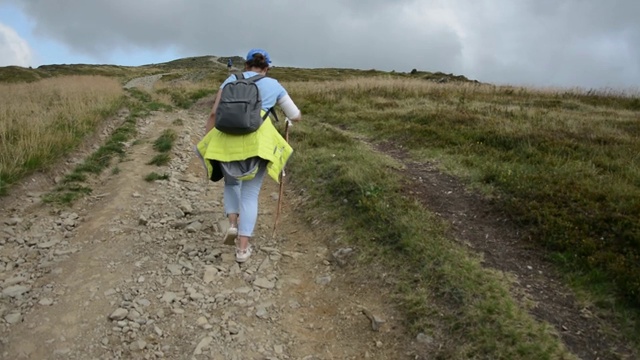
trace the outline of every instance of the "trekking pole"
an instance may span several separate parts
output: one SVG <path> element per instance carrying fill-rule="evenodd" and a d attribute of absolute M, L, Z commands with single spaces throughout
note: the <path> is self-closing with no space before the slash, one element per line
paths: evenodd
<path fill-rule="evenodd" d="M 279 194 L 275 220 L 272 234 L 272 238 L 275 238 L 276 231 L 281 210 L 282 200 L 284 192 L 284 178 L 286 175 L 284 167 L 283 168 L 280 175 Z M 293 126 L 292 122 L 289 118 L 285 118 L 285 140 L 288 144 L 288 140 L 289 130 L 290 126 Z"/>

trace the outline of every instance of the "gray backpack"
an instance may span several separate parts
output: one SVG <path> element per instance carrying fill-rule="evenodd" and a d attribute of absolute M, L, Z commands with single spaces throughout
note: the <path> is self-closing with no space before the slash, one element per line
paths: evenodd
<path fill-rule="evenodd" d="M 261 117 L 262 101 L 256 82 L 264 78 L 264 75 L 256 75 L 249 78 L 245 79 L 243 73 L 235 74 L 236 80 L 229 83 L 223 87 L 220 102 L 216 112 L 215 128 L 226 134 L 242 135 L 251 133 L 257 130 L 262 124 L 272 110 L 271 108 Z"/>

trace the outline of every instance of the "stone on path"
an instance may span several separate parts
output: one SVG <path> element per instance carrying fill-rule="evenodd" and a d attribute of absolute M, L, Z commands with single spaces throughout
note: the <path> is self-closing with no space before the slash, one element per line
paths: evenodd
<path fill-rule="evenodd" d="M 173 292 L 165 292 L 161 299 L 162 302 L 170 303 L 177 299 L 177 295 Z"/>
<path fill-rule="evenodd" d="M 209 346 L 213 340 L 213 338 L 208 336 L 204 338 L 203 338 L 196 347 L 193 354 L 196 355 L 201 355 L 203 351 L 204 350 L 208 349 Z"/>
<path fill-rule="evenodd" d="M 426 344 L 432 344 L 434 341 L 433 337 L 427 335 L 423 333 L 419 333 L 416 337 L 416 339 L 419 343 Z"/>
<path fill-rule="evenodd" d="M 212 282 L 216 279 L 218 273 L 218 269 L 212 266 L 209 266 L 205 267 L 205 270 L 203 278 L 203 283 L 208 284 Z"/>
<path fill-rule="evenodd" d="M 115 320 L 117 321 L 125 319 L 129 313 L 129 311 L 123 308 L 119 308 L 115 310 L 109 317 L 111 320 Z"/>
<path fill-rule="evenodd" d="M 268 315 L 266 308 L 262 307 L 259 307 L 256 312 L 256 317 L 257 317 L 261 319 L 265 319 L 269 316 Z"/>
<path fill-rule="evenodd" d="M 18 312 L 14 312 L 16 313 L 12 313 L 8 314 L 4 317 L 5 321 L 9 324 L 15 324 L 21 322 L 23 318 L 22 319 L 22 314 Z"/>
<path fill-rule="evenodd" d="M 189 270 L 195 271 L 195 267 L 192 264 L 192 263 L 186 260 L 182 259 L 180 259 L 178 263 L 181 266 L 188 269 Z"/>
<path fill-rule="evenodd" d="M 144 340 L 136 340 L 138 341 L 134 341 L 130 346 L 130 350 L 135 352 L 144 350 L 146 348 L 147 344 Z"/>
<path fill-rule="evenodd" d="M 170 271 L 171 275 L 177 276 L 182 274 L 182 266 L 177 264 L 169 264 L 168 266 L 167 264 L 167 269 Z"/>
<path fill-rule="evenodd" d="M 29 279 L 23 276 L 17 276 L 12 278 L 11 278 L 4 281 L 2 285 L 2 287 L 7 288 L 7 287 L 19 284 L 28 280 Z"/>
<path fill-rule="evenodd" d="M 384 322 L 385 324 L 385 320 L 367 310 L 368 309 L 362 309 L 362 313 L 370 320 L 371 326 L 373 331 L 379 331 L 380 327 Z"/>
<path fill-rule="evenodd" d="M 274 352 L 278 355 L 282 355 L 284 351 L 284 349 L 283 345 L 274 345 Z"/>
<path fill-rule="evenodd" d="M 197 326 L 201 327 L 202 328 L 209 324 L 207 318 L 203 316 L 202 316 L 198 318 L 196 322 Z"/>
<path fill-rule="evenodd" d="M 42 298 L 38 303 L 43 306 L 49 306 L 53 304 L 53 300 L 49 298 Z"/>
<path fill-rule="evenodd" d="M 19 224 L 23 221 L 22 219 L 17 217 L 15 217 L 5 220 L 5 224 L 9 226 L 14 226 Z"/>
<path fill-rule="evenodd" d="M 192 214 L 193 212 L 193 208 L 190 202 L 189 202 L 185 200 L 178 205 L 178 207 L 183 213 L 188 214 Z"/>
<path fill-rule="evenodd" d="M 265 278 L 257 278 L 253 283 L 254 286 L 261 288 L 270 290 L 275 288 L 275 284 Z"/>
<path fill-rule="evenodd" d="M 253 290 L 250 287 L 246 286 L 244 287 L 236 288 L 234 291 L 235 293 L 240 294 L 247 294 L 251 292 Z"/>
<path fill-rule="evenodd" d="M 59 241 L 60 240 L 54 239 L 43 243 L 39 243 L 37 246 L 38 248 L 43 249 L 48 249 L 56 245 Z"/>
<path fill-rule="evenodd" d="M 267 270 L 271 268 L 271 265 L 268 257 L 265 257 L 264 259 L 258 267 L 258 270 L 256 270 L 260 273 L 264 273 Z"/>
<path fill-rule="evenodd" d="M 186 227 L 186 231 L 190 233 L 195 233 L 199 232 L 202 228 L 203 226 L 201 222 L 197 221 L 191 223 Z"/>
<path fill-rule="evenodd" d="M 315 282 L 319 285 L 327 285 L 331 282 L 332 278 L 330 275 L 323 275 L 325 276 L 320 276 L 316 278 Z"/>
<path fill-rule="evenodd" d="M 24 294 L 25 293 L 29 292 L 31 289 L 29 286 L 15 285 L 5 288 L 2 292 L 2 294 L 9 297 L 15 298 Z"/>
<path fill-rule="evenodd" d="M 218 231 L 223 234 L 227 231 L 229 227 L 229 223 L 227 219 L 218 221 L 217 226 L 218 224 Z"/>

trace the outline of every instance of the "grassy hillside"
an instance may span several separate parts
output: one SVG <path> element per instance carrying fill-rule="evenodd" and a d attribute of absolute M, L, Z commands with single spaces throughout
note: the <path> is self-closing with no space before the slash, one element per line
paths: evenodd
<path fill-rule="evenodd" d="M 491 199 L 518 223 L 532 246 L 543 250 L 585 295 L 584 299 L 614 313 L 632 338 L 640 338 L 637 323 L 640 300 L 640 104 L 639 95 L 574 89 L 544 90 L 482 84 L 458 75 L 417 71 L 402 73 L 347 69 L 301 69 L 275 67 L 269 74 L 282 82 L 306 116 L 292 140 L 297 151 L 291 166 L 293 185 L 308 198 L 302 212 L 310 218 L 323 218 L 350 235 L 347 240 L 365 250 L 362 258 L 380 262 L 395 272 L 399 301 L 415 331 L 447 334 L 450 338 L 436 354 L 439 358 L 542 359 L 571 358 L 549 325 L 533 320 L 525 308 L 511 297 L 510 284 L 502 274 L 483 268 L 477 256 L 448 239 L 445 225 L 410 198 L 400 196 L 402 179 L 394 170 L 398 165 L 353 139 L 393 142 L 408 150 L 415 161 L 433 163 Z M 69 79 L 70 74 L 99 75 L 121 84 L 134 77 L 153 74 L 165 74 L 152 91 L 130 90 L 129 95 L 143 111 L 167 111 L 176 108 L 190 108 L 201 99 L 197 109 L 205 114 L 220 82 L 228 76 L 225 57 L 216 62 L 205 56 L 137 67 L 98 65 L 51 65 L 36 69 L 0 68 L 0 81 L 15 83 L 3 93 L 14 93 L 18 82 L 32 82 L 40 88 L 46 78 Z M 0 137 L 13 138 L 9 127 L 10 121 L 0 119 Z M 31 167 L 19 168 L 12 180 L 29 171 L 39 170 L 40 162 Z M 125 138 L 118 136 L 107 147 L 117 152 Z M 85 133 L 56 125 L 55 119 L 42 126 L 64 128 L 83 137 Z M 51 111 L 47 108 L 36 111 L 43 120 Z M 82 179 L 84 167 L 69 179 Z M 351 138 L 336 129 L 349 131 Z"/>
<path fill-rule="evenodd" d="M 70 152 L 107 117 L 115 113 L 123 104 L 123 89 L 117 81 L 106 77 L 84 76 L 67 76 L 41 80 L 37 82 L 16 84 L 0 84 L 0 101 L 3 105 L 3 110 L 0 114 L 0 194 L 6 193 L 9 185 L 18 181 L 28 173 L 49 168 L 58 160 Z"/>
<path fill-rule="evenodd" d="M 640 307 L 640 105 L 638 97 L 573 91 L 547 91 L 483 85 L 442 85 L 413 80 L 387 79 L 368 79 L 326 83 L 320 89 L 303 83 L 290 84 L 291 91 L 302 99 L 302 108 L 332 124 L 366 134 L 372 138 L 394 141 L 411 150 L 417 159 L 436 159 L 447 169 L 495 196 L 520 224 L 528 228 L 534 241 L 548 250 L 558 263 L 584 275 L 589 280 L 604 287 L 603 296 L 613 287 L 618 296 Z"/>
<path fill-rule="evenodd" d="M 25 68 L 16 66 L 0 67 L 0 83 L 11 83 L 32 82 L 48 78 L 75 75 L 85 75 L 104 76 L 124 79 L 148 74 L 157 73 L 159 69 L 144 67 L 130 67 L 110 65 L 92 65 L 76 64 L 74 65 L 44 65 L 37 68 Z"/>

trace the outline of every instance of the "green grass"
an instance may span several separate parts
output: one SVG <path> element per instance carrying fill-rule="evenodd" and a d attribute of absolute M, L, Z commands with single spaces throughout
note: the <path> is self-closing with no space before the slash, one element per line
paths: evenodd
<path fill-rule="evenodd" d="M 46 194 L 42 198 L 45 203 L 48 203 L 60 205 L 70 205 L 76 200 L 92 192 L 92 189 L 84 185 L 79 184 L 70 182 L 58 187 L 53 191 Z"/>
<path fill-rule="evenodd" d="M 137 88 L 131 88 L 127 90 L 129 94 L 132 98 L 137 100 L 139 104 L 149 104 L 153 102 L 153 100 L 151 94 L 145 91 L 141 90 Z"/>
<path fill-rule="evenodd" d="M 171 99 L 172 103 L 178 108 L 187 109 L 191 107 L 194 103 L 200 99 L 215 93 L 215 90 L 212 88 L 200 88 L 188 89 L 177 87 L 168 87 L 157 90 L 157 94 L 164 94 L 168 95 Z"/>
<path fill-rule="evenodd" d="M 399 166 L 384 155 L 376 154 L 359 142 L 316 121 L 307 119 L 296 128 L 292 141 L 296 154 L 289 168 L 294 186 L 305 194 L 303 215 L 310 220 L 321 218 L 348 234 L 345 239 L 362 250 L 368 260 L 377 268 L 395 269 L 391 275 L 397 279 L 398 302 L 405 312 L 409 327 L 414 333 L 421 332 L 432 334 L 444 344 L 432 357 L 443 359 L 568 359 L 573 358 L 564 348 L 551 326 L 537 322 L 511 297 L 505 277 L 483 267 L 478 257 L 468 252 L 445 235 L 447 227 L 415 201 L 402 193 L 402 177 L 392 170 Z"/>
<path fill-rule="evenodd" d="M 153 149 L 159 153 L 152 158 L 147 164 L 149 165 L 162 166 L 166 165 L 170 162 L 171 158 L 169 153 L 173 147 L 176 139 L 177 139 L 177 135 L 175 131 L 171 129 L 165 129 L 162 133 L 153 143 Z"/>
<path fill-rule="evenodd" d="M 79 171 L 74 171 L 74 172 L 67 174 L 64 178 L 62 182 L 66 184 L 66 183 L 77 182 L 82 182 L 86 181 L 87 177 L 85 174 Z"/>
<path fill-rule="evenodd" d="M 10 184 L 9 182 L 2 178 L 0 178 L 0 196 L 4 196 L 7 195 Z"/>
<path fill-rule="evenodd" d="M 61 185 L 57 187 L 51 192 L 44 196 L 43 200 L 48 203 L 53 203 L 61 205 L 69 205 L 79 198 L 91 192 L 91 189 L 84 184 L 88 179 L 87 174 L 98 175 L 111 165 L 111 160 L 117 156 L 121 158 L 125 155 L 125 143 L 131 139 L 136 135 L 136 126 L 138 118 L 148 115 L 148 110 L 143 103 L 138 102 L 136 97 L 131 97 L 128 102 L 130 113 L 123 123 L 114 131 L 104 144 L 86 158 L 81 164 L 77 165 L 71 173 L 66 175 Z M 112 174 L 116 174 L 120 171 L 117 166 L 112 169 Z"/>
<path fill-rule="evenodd" d="M 551 254 L 558 253 L 559 264 L 571 272 L 582 273 L 594 280 L 594 288 L 614 289 L 619 298 L 640 307 L 640 175 L 640 124 L 637 111 L 632 110 L 639 99 L 597 93 L 516 91 L 510 89 L 460 86 L 400 89 L 398 83 L 378 84 L 374 94 L 351 85 L 336 89 L 328 96 L 320 91 L 312 92 L 300 101 L 304 112 L 313 112 L 330 123 L 363 133 L 375 139 L 394 141 L 412 151 L 416 158 L 437 159 L 443 167 L 492 193 L 518 223 L 529 230 L 532 238 Z"/>
<path fill-rule="evenodd" d="M 163 153 L 169 152 L 173 148 L 176 138 L 177 140 L 177 135 L 175 131 L 171 129 L 167 129 L 154 141 L 153 148 L 157 151 Z"/>
<path fill-rule="evenodd" d="M 167 165 L 170 161 L 171 159 L 170 155 L 165 153 L 160 153 L 162 154 L 158 154 L 155 156 L 147 163 L 148 165 L 163 166 Z"/>
<path fill-rule="evenodd" d="M 107 65 L 77 64 L 71 64 L 69 65 L 43 65 L 36 68 L 27 68 L 15 66 L 0 67 L 0 83 L 9 83 L 32 82 L 47 78 L 58 77 L 62 77 L 72 75 L 92 75 L 105 76 L 120 79 L 123 84 L 129 79 L 137 77 L 155 74 L 161 72 L 159 68 L 152 66 L 131 67 L 127 66 Z"/>
<path fill-rule="evenodd" d="M 145 176 L 145 181 L 150 182 L 152 182 L 158 180 L 167 180 L 169 179 L 169 175 L 167 174 L 162 174 L 162 175 L 155 172 L 152 172 Z"/>
<path fill-rule="evenodd" d="M 476 82 L 463 76 L 438 72 L 434 73 L 425 71 L 417 71 L 415 74 L 399 72 L 387 72 L 373 69 L 367 70 L 361 70 L 341 68 L 297 69 L 299 68 L 277 67 L 269 70 L 269 75 L 281 81 L 288 82 L 294 81 L 313 82 L 338 81 L 342 79 L 369 79 L 373 77 L 380 77 L 398 79 L 419 79 L 431 82 L 438 82 L 467 83 Z"/>
<path fill-rule="evenodd" d="M 0 82 L 5 83 L 33 82 L 45 78 L 50 77 L 50 75 L 44 72 L 40 71 L 36 69 L 19 67 L 20 66 L 9 66 L 0 68 Z"/>
<path fill-rule="evenodd" d="M 599 316 L 613 320 L 613 331 L 640 346 L 640 155 L 640 124 L 638 120 L 637 95 L 594 92 L 538 90 L 474 85 L 422 85 L 418 83 L 371 79 L 356 82 L 328 83 L 324 86 L 296 83 L 288 88 L 305 113 L 312 113 L 329 124 L 361 134 L 374 141 L 392 141 L 404 147 L 416 161 L 434 161 L 442 170 L 457 176 L 471 187 L 484 193 L 505 210 L 524 231 L 523 236 L 548 254 L 575 289 L 585 306 L 597 305 Z"/>
<path fill-rule="evenodd" d="M 173 108 L 169 105 L 160 102 L 152 101 L 154 102 L 150 102 L 148 105 L 149 110 L 154 111 L 171 111 L 172 109 Z"/>

